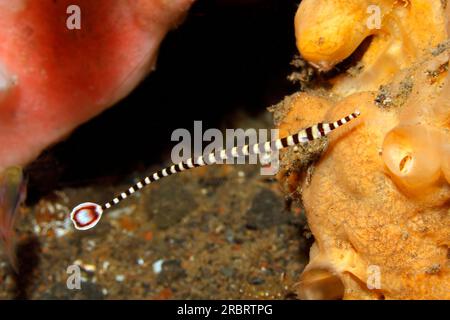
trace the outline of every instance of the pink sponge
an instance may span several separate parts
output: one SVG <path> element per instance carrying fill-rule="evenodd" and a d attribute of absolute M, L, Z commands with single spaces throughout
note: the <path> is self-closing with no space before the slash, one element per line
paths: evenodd
<path fill-rule="evenodd" d="M 32 160 L 46 147 L 60 140 L 80 124 L 95 116 L 129 93 L 154 65 L 159 44 L 169 29 L 176 25 L 180 18 L 188 9 L 193 0 L 125 0 L 121 1 L 101 0 L 38 0 L 0 0 L 0 146 L 0 170 L 12 165 L 23 165 Z M 67 19 L 72 17 L 67 8 L 75 4 L 80 10 L 80 30 L 67 28 Z"/>

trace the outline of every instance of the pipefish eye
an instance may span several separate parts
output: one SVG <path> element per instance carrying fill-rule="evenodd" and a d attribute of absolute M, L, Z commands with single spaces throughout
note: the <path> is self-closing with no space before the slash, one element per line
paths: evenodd
<path fill-rule="evenodd" d="M 94 227 L 98 223 L 101 218 L 103 211 L 100 205 L 93 203 L 87 202 L 79 205 L 74 208 L 71 213 L 70 217 L 76 229 L 81 230 L 87 230 Z"/>

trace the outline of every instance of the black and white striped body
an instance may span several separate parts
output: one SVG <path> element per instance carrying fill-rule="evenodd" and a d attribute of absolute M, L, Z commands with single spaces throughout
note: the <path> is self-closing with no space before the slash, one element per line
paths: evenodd
<path fill-rule="evenodd" d="M 213 164 L 220 163 L 230 158 L 234 158 L 253 155 L 265 154 L 288 147 L 309 142 L 325 136 L 339 127 L 356 118 L 360 115 L 359 110 L 333 123 L 320 123 L 302 130 L 295 134 L 283 138 L 251 145 L 245 145 L 241 147 L 235 147 L 218 151 L 207 156 L 200 156 L 196 158 L 191 158 L 186 161 L 165 168 L 153 174 L 142 179 L 134 185 L 121 193 L 113 199 L 102 206 L 96 205 L 96 215 L 90 215 L 98 220 L 92 220 L 92 227 L 96 225 L 103 211 L 112 207 L 128 197 L 151 183 L 173 174 L 197 167 Z M 76 220 L 77 212 L 74 208 L 71 214 L 72 221 L 77 229 L 84 230 L 88 228 L 86 221 L 81 222 Z M 80 205 L 75 208 L 78 210 L 87 210 Z M 88 203 L 89 208 L 92 208 L 93 203 Z"/>

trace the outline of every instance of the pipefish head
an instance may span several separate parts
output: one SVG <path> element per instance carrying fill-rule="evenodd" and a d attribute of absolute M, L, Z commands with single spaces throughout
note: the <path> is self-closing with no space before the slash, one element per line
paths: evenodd
<path fill-rule="evenodd" d="M 102 216 L 103 210 L 101 206 L 95 203 L 90 202 L 86 202 L 76 206 L 71 212 L 70 217 L 76 229 L 81 230 L 87 230 L 95 227 L 100 220 Z"/>

